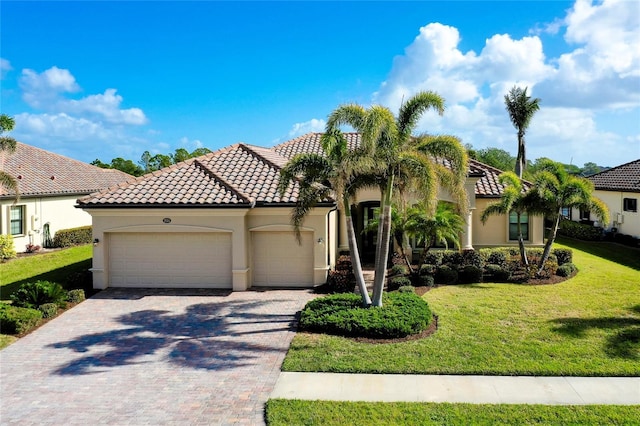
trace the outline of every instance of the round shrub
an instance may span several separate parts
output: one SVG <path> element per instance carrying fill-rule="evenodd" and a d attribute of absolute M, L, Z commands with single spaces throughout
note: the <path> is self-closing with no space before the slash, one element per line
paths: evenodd
<path fill-rule="evenodd" d="M 68 301 L 72 303 L 77 303 L 81 302 L 85 300 L 85 293 L 83 289 L 73 289 L 68 292 Z"/>
<path fill-rule="evenodd" d="M 435 275 L 436 269 L 437 271 L 437 266 L 433 264 L 423 264 L 420 268 L 419 274 L 422 275 L 431 275 L 431 276 Z"/>
<path fill-rule="evenodd" d="M 466 284 L 482 282 L 483 269 L 477 266 L 469 265 L 465 266 L 458 271 L 458 282 Z"/>
<path fill-rule="evenodd" d="M 491 276 L 493 281 L 500 282 L 505 282 L 509 280 L 511 276 L 511 272 L 507 269 L 503 268 L 501 265 L 493 264 L 489 264 L 485 266 L 485 270 L 488 275 Z"/>
<path fill-rule="evenodd" d="M 463 263 L 463 255 L 459 251 L 451 250 L 445 250 L 443 253 L 442 264 L 455 265 L 462 265 Z"/>
<path fill-rule="evenodd" d="M 573 258 L 573 254 L 571 249 L 562 249 L 558 248 L 553 250 L 553 254 L 555 255 L 557 259 L 558 265 L 563 265 L 567 263 L 572 263 Z"/>
<path fill-rule="evenodd" d="M 396 264 L 391 269 L 391 275 L 405 275 L 409 273 L 408 267 L 406 265 Z"/>
<path fill-rule="evenodd" d="M 42 317 L 42 312 L 36 309 L 22 308 L 4 303 L 0 303 L 0 330 L 5 334 L 22 334 L 27 332 L 38 325 Z"/>
<path fill-rule="evenodd" d="M 421 275 L 413 277 L 413 285 L 416 286 L 426 286 L 431 287 L 435 284 L 434 277 L 431 275 Z"/>
<path fill-rule="evenodd" d="M 457 270 L 456 270 L 451 267 L 447 265 L 442 265 L 437 270 L 434 278 L 435 282 L 439 284 L 455 284 L 458 280 L 458 274 Z"/>
<path fill-rule="evenodd" d="M 57 315 L 58 307 L 59 306 L 54 303 L 44 303 L 38 307 L 38 310 L 42 312 L 42 317 L 45 318 L 52 318 L 56 316 Z"/>
<path fill-rule="evenodd" d="M 544 264 L 542 271 L 536 275 L 540 278 L 549 278 L 557 273 L 558 265 L 556 260 L 551 260 L 551 258 L 544 263 Z"/>
<path fill-rule="evenodd" d="M 429 264 L 438 266 L 438 265 L 442 264 L 443 256 L 443 252 L 441 251 L 435 251 L 433 252 L 428 252 L 425 256 L 425 264 Z"/>
<path fill-rule="evenodd" d="M 414 293 L 405 293 L 395 292 L 383 294 L 383 307 L 375 307 L 363 308 L 361 296 L 353 294 L 344 294 L 332 295 L 315 299 L 309 302 L 302 311 L 299 323 L 301 330 L 353 337 L 384 338 L 396 338 L 418 333 L 426 329 L 432 320 L 432 314 L 426 302 Z"/>
<path fill-rule="evenodd" d="M 462 265 L 468 266 L 468 265 L 476 267 L 482 269 L 484 265 L 484 260 L 480 254 L 480 253 L 472 249 L 468 250 L 464 250 L 462 253 Z"/>
<path fill-rule="evenodd" d="M 329 271 L 326 284 L 323 290 L 329 293 L 352 293 L 354 290 L 356 285 L 355 278 L 352 273 L 345 271 Z"/>
<path fill-rule="evenodd" d="M 24 284 L 10 296 L 11 300 L 15 306 L 37 309 L 41 305 L 47 303 L 53 303 L 63 308 L 67 299 L 67 293 L 61 285 L 55 282 L 43 281 L 37 281 Z"/>
<path fill-rule="evenodd" d="M 12 235 L 0 235 L 0 261 L 2 261 L 16 257 L 16 252 L 14 246 L 14 241 Z"/>
<path fill-rule="evenodd" d="M 398 277 L 395 277 L 388 280 L 387 288 L 388 286 L 388 291 L 394 291 L 398 289 L 403 286 L 411 286 L 411 281 L 409 278 L 402 276 Z"/>
<path fill-rule="evenodd" d="M 415 287 L 414 287 L 410 285 L 408 286 L 403 286 L 398 288 L 398 292 L 403 293 L 415 293 Z"/>
<path fill-rule="evenodd" d="M 564 263 L 558 267 L 556 273 L 558 276 L 565 277 L 569 277 L 574 275 L 577 271 L 577 267 L 572 263 Z"/>

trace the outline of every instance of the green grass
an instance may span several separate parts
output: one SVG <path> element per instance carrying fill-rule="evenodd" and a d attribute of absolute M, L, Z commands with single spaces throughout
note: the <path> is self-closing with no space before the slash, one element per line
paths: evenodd
<path fill-rule="evenodd" d="M 56 251 L 13 259 L 5 263 L 0 263 L 0 300 L 7 300 L 12 293 L 19 288 L 22 283 L 31 281 L 44 280 L 58 282 L 63 285 L 71 274 L 85 270 L 91 267 L 92 257 L 92 245 L 89 244 Z"/>
<path fill-rule="evenodd" d="M 640 421 L 640 406 L 616 406 L 592 405 L 570 406 L 520 405 L 496 405 L 433 403 L 378 403 L 287 400 L 275 399 L 267 402 L 266 417 L 268 426 L 291 425 L 364 425 L 521 425 L 530 424 L 563 425 L 608 424 L 625 425 L 637 425 Z"/>
<path fill-rule="evenodd" d="M 556 247 L 568 247 L 574 249 L 574 262 L 580 270 L 577 276 L 560 284 L 536 286 L 489 283 L 438 287 L 423 296 L 439 318 L 437 333 L 425 339 L 389 344 L 375 344 L 359 343 L 346 338 L 317 334 L 297 333 L 282 368 L 286 371 L 312 371 L 374 373 L 523 375 L 614 376 L 640 376 L 640 252 L 619 245 L 587 243 L 564 240 Z"/>

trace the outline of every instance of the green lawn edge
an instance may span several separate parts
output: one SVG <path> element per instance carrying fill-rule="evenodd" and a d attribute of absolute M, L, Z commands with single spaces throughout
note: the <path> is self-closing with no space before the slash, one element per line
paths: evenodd
<path fill-rule="evenodd" d="M 425 294 L 425 298 L 439 319 L 437 333 L 425 339 L 391 344 L 367 344 L 340 337 L 317 334 L 298 333 L 293 340 L 282 367 L 283 371 L 404 374 L 451 374 L 565 376 L 640 376 L 640 251 L 612 243 L 597 243 L 562 239 L 554 247 L 573 248 L 574 262 L 580 270 L 577 276 L 560 284 L 536 286 L 488 283 L 439 287 Z"/>
<path fill-rule="evenodd" d="M 567 405 L 561 406 L 510 404 L 475 404 L 457 403 L 359 402 L 311 401 L 272 399 L 266 403 L 265 414 L 266 422 L 268 426 L 301 425 L 397 425 L 514 425 L 533 424 L 560 425 L 610 424 L 621 425 L 638 425 L 640 421 L 640 406 L 602 405 Z"/>

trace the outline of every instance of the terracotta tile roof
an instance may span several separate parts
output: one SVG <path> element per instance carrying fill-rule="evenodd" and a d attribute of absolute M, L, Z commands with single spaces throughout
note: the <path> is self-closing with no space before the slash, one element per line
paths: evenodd
<path fill-rule="evenodd" d="M 640 159 L 630 162 L 587 177 L 590 181 L 594 183 L 596 190 L 635 192 L 640 192 Z"/>
<path fill-rule="evenodd" d="M 16 151 L 12 154 L 4 153 L 4 159 L 3 170 L 17 179 L 21 197 L 39 196 L 76 195 L 89 194 L 134 178 L 118 170 L 104 169 L 35 147 L 18 142 Z M 0 186 L 0 198 L 11 197 L 15 194 L 9 192 L 6 188 Z"/>
<path fill-rule="evenodd" d="M 78 200 L 79 205 L 83 207 L 134 207 L 145 206 L 168 207 L 190 206 L 195 207 L 250 207 L 258 205 L 288 205 L 296 203 L 300 187 L 294 183 L 281 198 L 277 190 L 281 170 L 292 157 L 301 153 L 313 153 L 322 154 L 320 142 L 321 133 L 310 133 L 270 148 L 266 148 L 240 143 L 200 157 L 183 162 L 138 178 L 134 180 Z M 469 166 L 469 174 L 480 178 L 476 186 L 476 195 L 483 197 L 499 197 L 503 188 L 498 182 L 498 175 L 502 172 L 472 159 Z M 356 133 L 346 133 L 350 148 L 356 148 L 360 141 L 360 135 Z"/>
<path fill-rule="evenodd" d="M 296 202 L 299 189 L 297 184 L 291 185 L 282 198 L 277 190 L 281 168 L 289 161 L 270 149 L 243 144 L 237 144 L 212 153 L 171 166 L 138 178 L 134 181 L 78 200 L 79 204 L 84 207 L 101 206 L 151 206 L 164 207 L 190 206 L 213 207 L 248 207 L 265 204 L 276 205 L 287 205 Z"/>
<path fill-rule="evenodd" d="M 498 178 L 502 171 L 470 158 L 468 175 L 474 177 L 480 177 L 475 186 L 475 192 L 476 196 L 484 198 L 496 198 L 501 196 L 504 186 L 500 184 Z M 322 154 L 323 152 L 320 143 L 320 139 L 323 133 L 308 133 L 292 140 L 283 143 L 273 147 L 273 150 L 285 157 L 290 158 L 301 153 L 311 153 Z M 345 133 L 349 147 L 352 149 L 360 145 L 360 134 L 356 133 Z M 440 160 L 441 164 L 448 165 L 447 160 Z M 525 182 L 525 187 L 528 187 L 528 182 Z"/>

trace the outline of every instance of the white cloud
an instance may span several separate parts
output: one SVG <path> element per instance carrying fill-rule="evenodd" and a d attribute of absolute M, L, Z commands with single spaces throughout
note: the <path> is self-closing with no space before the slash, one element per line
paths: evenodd
<path fill-rule="evenodd" d="M 22 113 L 15 116 L 16 124 L 16 137 L 20 139 L 20 135 L 29 135 L 21 137 L 28 141 L 32 135 L 36 135 L 40 137 L 46 137 L 49 141 L 58 138 L 73 141 L 80 141 L 89 143 L 97 140 L 106 141 L 114 134 L 100 124 L 83 118 L 72 117 L 64 113 L 52 114 L 38 114 Z"/>
<path fill-rule="evenodd" d="M 5 76 L 7 72 L 13 69 L 9 61 L 3 58 L 0 58 L 0 79 L 4 79 Z"/>
<path fill-rule="evenodd" d="M 314 118 L 308 121 L 300 123 L 295 123 L 289 132 L 288 137 L 291 138 L 295 137 L 311 132 L 323 132 L 326 125 L 326 120 Z"/>
<path fill-rule="evenodd" d="M 148 121 L 143 111 L 139 108 L 122 109 L 121 104 L 123 100 L 122 96 L 118 95 L 116 89 L 109 88 L 102 94 L 89 95 L 78 99 L 67 98 L 68 94 L 82 90 L 69 70 L 54 67 L 39 73 L 30 69 L 23 69 L 20 81 L 20 86 L 23 91 L 23 98 L 26 103 L 33 108 L 43 110 L 54 115 L 63 113 L 91 120 L 105 120 L 109 123 L 131 125 L 142 125 Z"/>
<path fill-rule="evenodd" d="M 202 142 L 198 139 L 190 140 L 188 137 L 184 136 L 179 139 L 179 141 L 180 145 L 186 149 L 190 151 L 192 151 L 199 148 L 203 148 L 204 146 Z"/>

